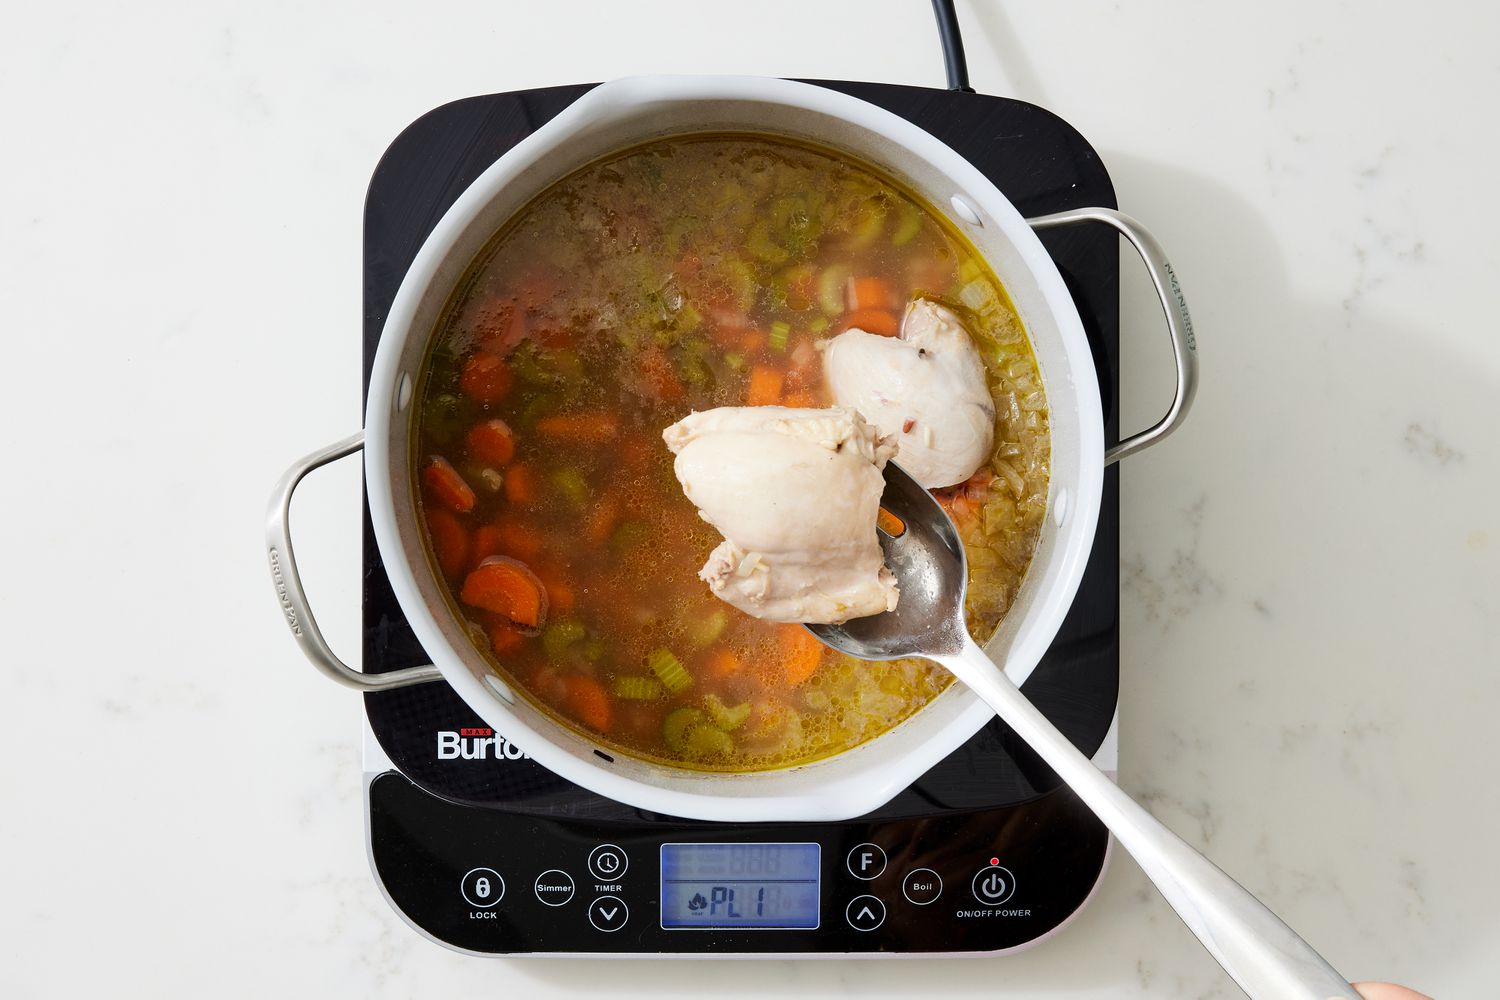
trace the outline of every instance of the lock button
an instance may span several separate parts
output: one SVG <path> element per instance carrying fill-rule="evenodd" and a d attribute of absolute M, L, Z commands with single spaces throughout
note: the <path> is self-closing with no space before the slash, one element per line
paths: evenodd
<path fill-rule="evenodd" d="M 503 877 L 492 868 L 478 867 L 466 873 L 461 881 L 461 892 L 465 900 L 472 906 L 479 908 L 487 908 L 495 905 L 504 897 L 505 885 Z"/>

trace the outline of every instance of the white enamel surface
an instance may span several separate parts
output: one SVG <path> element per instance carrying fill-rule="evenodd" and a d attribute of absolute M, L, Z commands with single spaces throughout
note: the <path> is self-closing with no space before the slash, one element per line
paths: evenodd
<path fill-rule="evenodd" d="M 753 129 L 819 141 L 871 161 L 939 205 L 942 192 L 961 188 L 985 224 L 970 235 L 1003 280 L 1025 323 L 1047 388 L 1052 432 L 1051 488 L 1072 493 L 1073 516 L 1044 524 L 1034 561 L 1013 605 L 987 650 L 1019 684 L 1031 672 L 1069 607 L 1093 538 L 1099 503 L 1103 446 L 1097 382 L 1076 310 L 1049 256 L 1012 206 L 973 166 L 925 132 L 875 106 L 819 87 L 760 77 L 638 77 L 609 82 L 590 92 L 498 161 L 470 186 L 439 222 L 410 267 L 391 308 L 375 361 L 366 416 L 366 480 L 375 533 L 396 595 L 422 644 L 454 689 L 485 719 L 549 769 L 612 798 L 658 812 L 701 819 L 833 819 L 859 815 L 881 804 L 959 745 L 988 720 L 989 712 L 967 689 L 955 686 L 895 729 L 855 749 L 799 767 L 746 774 L 714 774 L 667 767 L 614 752 L 610 761 L 595 754 L 596 743 L 520 701 L 508 704 L 494 698 L 482 680 L 490 668 L 446 605 L 421 553 L 408 470 L 409 416 L 393 406 L 400 375 L 416 364 L 454 284 L 477 252 L 514 210 L 555 180 L 596 157 L 655 137 L 693 131 Z"/>
<path fill-rule="evenodd" d="M 669 1000 L 699 995 L 707 971 L 721 1000 L 944 997 L 1067 1000 L 1229 1000 L 1237 995 L 1127 859 L 1118 856 L 1095 901 L 1070 928 L 1033 950 L 992 960 L 765 962 L 493 961 L 455 955 L 414 934 L 378 895 L 363 850 L 358 697 L 318 676 L 293 648 L 268 588 L 258 533 L 268 489 L 293 458 L 352 432 L 360 421 L 361 210 L 371 168 L 396 133 L 426 110 L 464 95 L 648 72 L 739 72 L 938 84 L 943 77 L 927 2 L 763 0 L 730 24 L 713 5 L 673 0 L 515 4 L 234 5 L 207 3 L 12 4 L 0 42 L 6 156 L 0 159 L 0 301 L 7 317 L 0 534 L 11 570 L 0 581 L 5 721 L 0 733 L 5 865 L 0 866 L 0 995 L 9 998 L 479 998 Z M 1494 332 L 1493 163 L 1498 161 L 1495 5 L 1301 2 L 1079 4 L 958 1 L 975 88 L 1050 107 L 1089 137 L 1113 175 L 1122 207 L 1148 224 L 1170 250 L 1202 335 L 1204 388 L 1184 429 L 1122 468 L 1122 785 L 1267 900 L 1351 975 L 1404 980 L 1439 998 L 1493 997 L 1500 975 L 1494 720 L 1500 712 L 1500 447 L 1492 430 L 1500 397 L 1500 340 Z M 343 657 L 359 662 L 360 470 L 353 459 L 312 476 L 293 509 L 300 557 L 321 624 Z M 1168 360 L 1155 300 L 1124 250 L 1124 425 L 1143 428 L 1164 408 Z M 128 251 L 81 282 L 79 247 L 98 243 Z M 85 608 L 66 598 L 87 565 L 103 596 Z M 55 374 L 67 359 L 72 390 L 95 405 L 61 405 Z M 92 441 L 85 460 L 56 441 Z"/>

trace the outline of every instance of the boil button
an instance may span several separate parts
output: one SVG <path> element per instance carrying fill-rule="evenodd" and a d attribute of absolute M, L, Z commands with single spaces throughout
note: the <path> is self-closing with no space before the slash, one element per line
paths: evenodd
<path fill-rule="evenodd" d="M 907 900 L 917 905 L 926 905 L 938 900 L 942 890 L 942 880 L 933 869 L 922 868 L 910 872 L 904 877 L 902 889 L 903 894 Z"/>

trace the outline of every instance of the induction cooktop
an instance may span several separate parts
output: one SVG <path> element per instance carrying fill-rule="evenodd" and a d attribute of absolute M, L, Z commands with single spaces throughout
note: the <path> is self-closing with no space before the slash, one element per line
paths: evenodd
<path fill-rule="evenodd" d="M 454 949 L 479 955 L 817 955 L 990 954 L 1024 947 L 1054 932 L 1080 910 L 1101 879 L 1110 846 L 1107 831 L 998 719 L 878 810 L 848 822 L 715 824 L 654 814 L 598 796 L 547 771 L 483 722 L 443 681 L 365 695 L 365 766 L 368 852 L 385 897 L 416 931 Z M 503 153 L 591 88 L 575 85 L 472 97 L 437 108 L 412 123 L 388 148 L 369 183 L 364 234 L 364 385 L 392 299 L 422 241 L 460 192 Z M 916 123 L 972 161 L 1028 217 L 1084 206 L 1115 206 L 1112 184 L 1094 149 L 1064 120 L 1032 104 L 962 91 L 839 81 L 809 81 L 870 101 Z M 1114 719 L 1118 688 L 1118 471 L 1108 467 L 1097 536 L 1078 595 L 1053 645 L 1023 686 L 1026 694 L 1072 741 L 1109 772 L 1115 765 Z M 1107 444 L 1117 442 L 1118 259 L 1115 235 L 1094 226 L 1040 232 L 1079 309 L 1099 374 Z M 366 509 L 364 515 L 363 670 L 379 673 L 428 662 L 391 591 Z"/>

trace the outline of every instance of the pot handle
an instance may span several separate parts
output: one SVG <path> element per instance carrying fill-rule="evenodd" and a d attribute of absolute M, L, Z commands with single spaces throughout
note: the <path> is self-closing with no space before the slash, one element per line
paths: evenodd
<path fill-rule="evenodd" d="M 1105 453 L 1105 465 L 1112 464 L 1163 439 L 1181 424 L 1194 398 L 1198 381 L 1198 364 L 1195 335 L 1189 311 L 1175 273 L 1158 241 L 1135 219 L 1114 209 L 1099 207 L 1085 207 L 1027 219 L 1032 229 L 1043 230 L 1084 222 L 1098 222 L 1110 226 L 1131 243 L 1148 270 L 1162 305 L 1172 345 L 1176 369 L 1175 396 L 1165 415 L 1153 426 L 1121 441 Z"/>
<path fill-rule="evenodd" d="M 306 456 L 291 466 L 276 485 L 269 502 L 267 530 L 267 552 L 272 578 L 283 615 L 305 656 L 322 672 L 341 684 L 363 691 L 382 691 L 440 679 L 441 673 L 432 665 L 417 666 L 378 674 L 365 674 L 347 665 L 332 651 L 316 624 L 297 570 L 289 529 L 289 515 L 292 496 L 303 478 L 312 471 L 363 449 L 363 431 Z"/>

